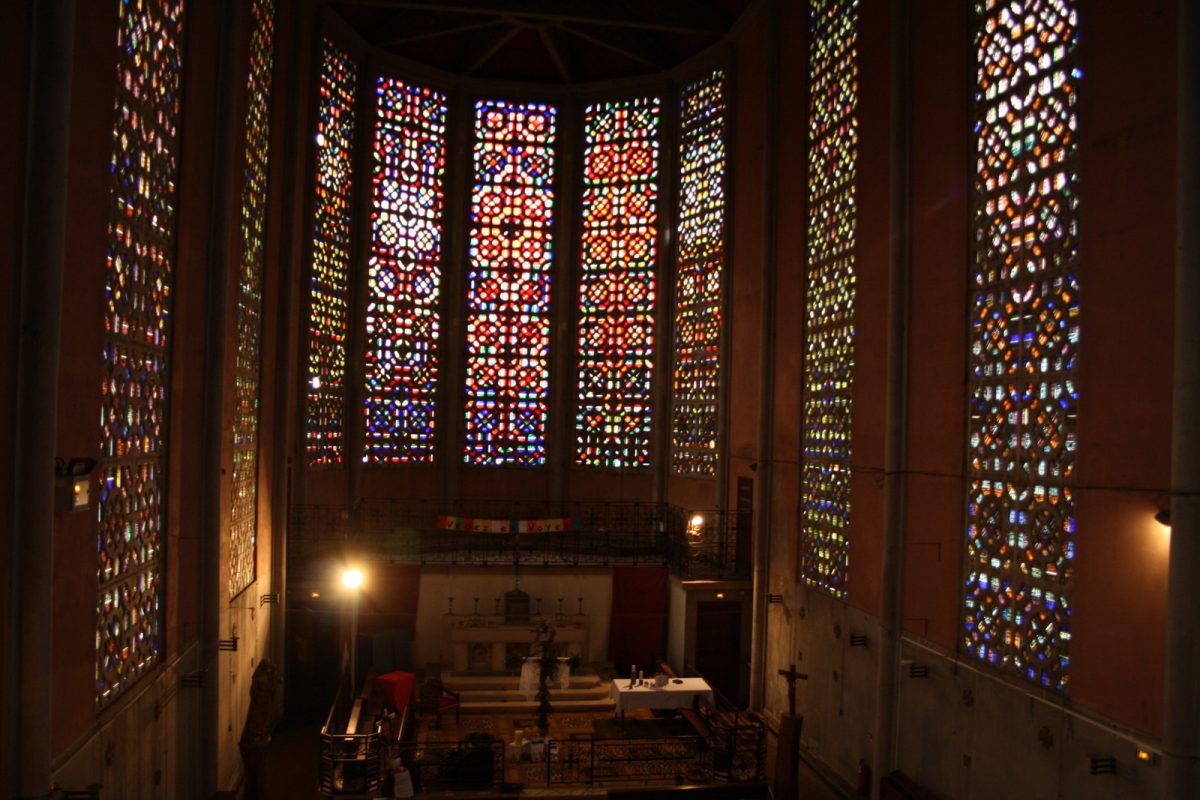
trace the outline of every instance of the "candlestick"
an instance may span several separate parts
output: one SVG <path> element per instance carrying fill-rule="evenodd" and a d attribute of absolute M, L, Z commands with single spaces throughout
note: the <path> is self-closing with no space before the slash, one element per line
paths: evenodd
<path fill-rule="evenodd" d="M 479 598 L 474 596 L 474 612 L 473 610 L 474 615 L 479 615 L 478 603 L 479 605 Z"/>
<path fill-rule="evenodd" d="M 578 609 L 577 613 L 582 616 L 583 612 L 582 611 L 583 597 L 577 597 Z"/>
<path fill-rule="evenodd" d="M 448 611 L 449 614 L 453 614 L 453 610 L 454 598 L 453 596 L 448 596 L 448 602 L 449 606 Z"/>
<path fill-rule="evenodd" d="M 563 613 L 563 604 L 564 598 L 560 597 L 558 599 L 558 614 L 560 617 Z"/>
<path fill-rule="evenodd" d="M 535 614 L 540 615 L 541 613 L 541 598 L 537 596 L 536 601 L 536 605 Z"/>
<path fill-rule="evenodd" d="M 494 601 L 495 605 L 495 609 L 494 614 L 498 617 L 501 613 L 501 597 L 496 597 Z"/>

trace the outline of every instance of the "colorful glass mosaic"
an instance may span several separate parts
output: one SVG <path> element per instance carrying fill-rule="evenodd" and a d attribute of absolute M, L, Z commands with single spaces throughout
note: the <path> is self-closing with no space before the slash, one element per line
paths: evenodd
<path fill-rule="evenodd" d="M 365 461 L 369 463 L 429 462 L 433 459 L 438 363 L 439 312 L 442 252 L 443 183 L 446 161 L 445 127 L 447 111 L 444 95 L 380 76 L 376 84 L 377 107 L 373 153 L 372 249 L 368 270 L 365 369 Z"/>
<path fill-rule="evenodd" d="M 268 157 L 274 22 L 274 0 L 254 0 L 250 6 L 252 20 L 249 49 L 248 103 L 245 133 L 240 232 L 241 242 L 236 325 L 235 405 L 233 415 L 233 458 L 228 595 L 235 596 L 254 582 L 256 574 L 258 439 L 260 394 L 261 326 Z"/>
<path fill-rule="evenodd" d="M 655 98 L 590 105 L 585 114 L 581 274 L 579 294 L 579 360 L 575 463 L 608 468 L 634 468 L 650 465 L 651 387 L 654 348 L 655 270 L 657 265 L 658 173 L 660 102 Z"/>
<path fill-rule="evenodd" d="M 852 389 L 854 358 L 855 249 L 856 239 L 856 170 L 858 150 L 857 91 L 858 0 L 817 0 L 810 5 L 808 201 L 804 374 L 804 436 L 801 574 L 806 582 L 844 599 L 849 555 L 848 527 L 850 518 Z"/>
<path fill-rule="evenodd" d="M 176 214 L 183 23 L 183 0 L 147 0 L 119 5 L 114 137 L 112 151 L 109 238 L 105 275 L 105 301 L 101 401 L 97 563 L 96 704 L 105 705 L 157 663 L 161 653 L 162 599 L 160 565 L 164 531 L 166 417 L 168 392 Z"/>
<path fill-rule="evenodd" d="M 310 268 L 308 362 L 307 366 L 306 447 L 309 466 L 341 464 L 343 459 L 346 394 L 346 373 L 348 321 L 348 290 L 352 229 L 351 222 L 353 145 L 355 126 L 354 103 L 358 68 L 348 55 L 327 39 L 321 49 L 321 71 L 317 106 L 315 198 Z"/>
<path fill-rule="evenodd" d="M 715 477 L 718 455 L 718 415 L 720 384 L 720 354 L 723 323 L 723 278 L 725 262 L 726 208 L 726 120 L 725 73 L 719 69 L 704 79 L 686 86 L 681 98 L 678 237 L 673 344 L 671 463 L 674 474 Z"/>
<path fill-rule="evenodd" d="M 971 315 L 970 410 L 968 429 L 969 484 L 967 506 L 964 647 L 976 657 L 1046 687 L 1065 689 L 1069 677 L 1070 607 L 1069 602 L 1076 521 L 1073 491 L 1077 406 L 1076 365 L 1079 337 L 1078 232 L 1079 222 L 1077 112 L 1079 82 L 1077 2 L 1070 0 L 992 0 L 976 3 L 974 42 L 977 54 L 975 97 L 974 255 Z"/>
<path fill-rule="evenodd" d="M 467 300 L 466 436 L 465 462 L 483 465 L 541 465 L 545 462 L 550 324 L 549 316 L 556 108 L 543 104 L 492 100 L 476 102 L 474 164 Z"/>

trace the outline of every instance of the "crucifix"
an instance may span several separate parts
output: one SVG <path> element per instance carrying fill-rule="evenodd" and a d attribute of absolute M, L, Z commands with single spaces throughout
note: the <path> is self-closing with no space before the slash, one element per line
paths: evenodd
<path fill-rule="evenodd" d="M 796 680 L 808 680 L 807 674 L 797 672 L 794 662 L 787 670 L 778 670 L 778 673 L 786 679 L 788 683 L 788 705 L 789 715 L 794 717 L 796 712 L 795 707 L 795 702 Z"/>
<path fill-rule="evenodd" d="M 799 797 L 798 788 L 799 744 L 802 718 L 796 716 L 795 697 L 797 680 L 808 680 L 808 675 L 797 671 L 794 662 L 785 670 L 781 669 L 777 672 L 788 681 L 788 714 L 780 719 L 776 764 L 775 796 L 781 800 L 795 800 Z"/>

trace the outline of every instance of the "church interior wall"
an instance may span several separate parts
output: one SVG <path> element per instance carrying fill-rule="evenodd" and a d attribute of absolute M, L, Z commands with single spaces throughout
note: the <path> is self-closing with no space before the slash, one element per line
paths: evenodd
<path fill-rule="evenodd" d="M 721 445 L 726 466 L 724 491 L 726 508 L 735 509 L 737 477 L 753 477 L 748 466 L 757 459 L 762 367 L 762 285 L 765 223 L 764 190 L 766 164 L 763 153 L 766 96 L 767 40 L 767 18 L 761 12 L 743 29 L 736 45 L 730 78 L 727 194 L 727 251 L 725 283 L 725 312 L 722 335 L 727 338 L 722 391 L 723 409 Z"/>
<path fill-rule="evenodd" d="M 968 7 L 955 0 L 932 0 L 912 7 L 911 264 L 905 524 L 904 642 L 898 708 L 898 764 L 917 781 L 946 797 L 990 797 L 1002 785 L 1015 796 L 1101 799 L 1159 794 L 1162 771 L 1134 758 L 1139 743 L 1153 749 L 1162 733 L 1168 531 L 1152 520 L 1167 499 L 1151 488 L 1169 486 L 1174 264 L 1175 50 L 1175 6 L 1168 2 L 1090 4 L 1082 11 L 1080 120 L 1082 335 L 1077 469 L 1078 551 L 1072 583 L 1071 684 L 1065 697 L 1001 675 L 961 653 L 968 302 L 970 297 L 973 61 Z M 240 738 L 254 666 L 277 650 L 281 635 L 260 595 L 280 591 L 281 523 L 289 501 L 344 506 L 354 496 L 414 501 L 486 498 L 542 502 L 563 486 L 563 500 L 651 501 L 654 477 L 559 467 L 533 470 L 467 467 L 360 468 L 361 484 L 351 487 L 351 467 L 304 469 L 297 355 L 303 353 L 305 210 L 309 196 L 311 9 L 306 3 L 278 29 L 268 230 L 260 428 L 258 580 L 236 598 L 202 589 L 207 439 L 203 427 L 211 272 L 213 205 L 220 12 L 218 4 L 189 5 L 181 141 L 164 558 L 164 645 L 160 666 L 99 712 L 95 703 L 95 512 L 55 515 L 52 750 L 55 780 L 73 788 L 99 780 L 113 797 L 196 797 L 197 776 L 212 770 L 221 789 L 241 782 Z M 786 711 L 786 683 L 776 672 L 793 664 L 809 678 L 796 686 L 806 753 L 846 783 L 872 753 L 881 593 L 890 201 L 890 21 L 883 7 L 860 11 L 853 475 L 849 597 L 841 601 L 797 583 L 802 501 L 808 17 L 803 3 L 777 2 L 780 21 L 774 353 L 767 586 L 783 600 L 766 606 L 765 706 L 772 716 Z M 76 5 L 57 455 L 97 457 L 96 414 L 112 140 L 115 19 L 109 4 Z M 740 29 L 732 63 L 731 143 L 723 481 L 668 476 L 664 499 L 689 511 L 734 506 L 737 477 L 764 479 L 759 443 L 763 290 L 767 24 L 763 13 Z M 511 570 L 426 567 L 381 575 L 402 608 L 364 623 L 414 628 L 413 667 L 452 662 L 446 609 L 469 615 L 475 596 L 484 615 L 514 585 Z M 608 660 L 612 571 L 539 569 L 521 573 L 521 588 L 542 600 L 543 614 L 574 613 L 581 595 L 590 630 L 585 662 Z M 22 125 L 0 129 L 0 250 L 0 302 L 16 342 L 25 143 Z M 238 636 L 238 650 L 216 654 L 215 764 L 202 764 L 205 690 L 181 687 L 181 677 L 205 667 L 200 631 L 215 620 L 220 639 Z M 696 594 L 670 580 L 665 654 L 676 670 L 694 656 Z M 12 506 L 14 393 L 0 397 L 0 505 Z M 28 57 L 25 37 L 2 53 L 7 107 L 24 108 Z M 226 257 L 224 384 L 231 387 L 236 240 Z M 232 447 L 221 424 L 218 527 L 229 530 Z M 14 384 L 16 347 L 0 348 L 0 382 Z M 1116 776 L 1090 776 L 1090 758 L 1116 757 Z M 13 31 L 27 29 L 25 3 L 9 11 Z M 0 619 L 16 618 L 9 592 L 0 597 Z M 228 575 L 227 536 L 222 536 L 220 575 Z M 14 531 L 0 525 L 0 543 L 12 550 Z M 4 626 L 0 650 L 12 651 L 11 626 Z M 0 683 L 10 683 L 8 658 L 0 662 Z M 928 666 L 928 677 L 912 677 L 909 664 Z M 223 420 L 232 414 L 232 392 L 225 391 Z M 0 754 L 14 751 L 4 726 Z M 241 134 L 234 166 L 240 188 Z"/>
<path fill-rule="evenodd" d="M 1153 2 L 1139 5 L 1101 4 L 1080 14 L 1084 76 L 1080 91 L 1081 179 L 1080 246 L 1081 348 L 1079 365 L 1078 552 L 1075 578 L 1072 698 L 1136 729 L 1162 734 L 1164 671 L 1148 666 L 1165 664 L 1168 531 L 1152 519 L 1169 500 L 1160 490 L 1170 485 L 1175 265 L 1175 158 L 1176 48 L 1175 3 Z"/>
<path fill-rule="evenodd" d="M 962 475 L 965 461 L 967 391 L 965 386 L 968 352 L 969 203 L 970 89 L 972 55 L 967 37 L 969 7 L 950 0 L 913 6 L 911 51 L 915 54 L 911 75 L 911 181 L 910 312 L 907 393 L 905 527 L 906 538 L 904 628 L 907 633 L 954 651 L 959 637 L 964 524 Z"/>

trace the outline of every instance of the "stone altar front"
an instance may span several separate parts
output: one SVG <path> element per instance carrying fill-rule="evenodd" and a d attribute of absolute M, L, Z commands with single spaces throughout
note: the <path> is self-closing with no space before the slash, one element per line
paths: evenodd
<path fill-rule="evenodd" d="M 447 615 L 448 620 L 453 669 L 457 671 L 507 671 L 510 645 L 522 645 L 514 650 L 514 656 L 528 655 L 528 649 L 535 644 L 537 618 L 527 624 L 505 625 L 503 616 L 489 615 L 469 616 Z M 577 656 L 584 660 L 587 650 L 588 630 L 586 616 L 573 615 L 564 623 L 557 623 L 549 619 L 545 620 L 555 631 L 554 643 L 562 648 L 559 652 L 568 657 Z"/>

